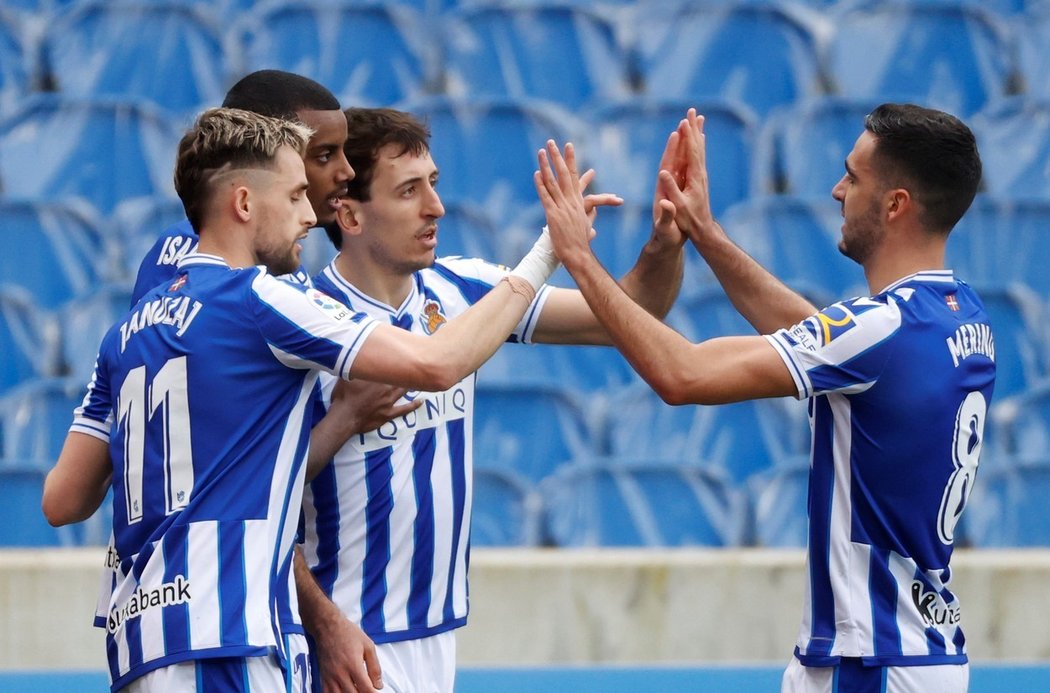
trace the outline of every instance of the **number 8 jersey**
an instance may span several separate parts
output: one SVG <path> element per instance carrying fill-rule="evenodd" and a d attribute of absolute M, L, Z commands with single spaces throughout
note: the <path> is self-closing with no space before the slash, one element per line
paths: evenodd
<path fill-rule="evenodd" d="M 113 465 L 113 520 L 116 572 L 106 623 L 108 658 L 113 691 L 153 669 L 190 659 L 276 655 L 283 662 L 284 636 L 301 631 L 291 567 L 292 549 L 300 510 L 313 391 L 320 369 L 346 377 L 360 347 L 377 323 L 315 290 L 279 281 L 262 268 L 232 269 L 219 258 L 200 254 L 185 257 L 173 282 L 150 291 L 104 337 L 88 393 L 70 429 L 107 440 Z"/>
<path fill-rule="evenodd" d="M 965 663 L 967 659 L 958 598 L 948 590 L 954 531 L 975 478 L 987 411 L 995 378 L 994 343 L 985 308 L 971 288 L 946 271 L 923 271 L 900 280 L 875 296 L 836 303 L 803 322 L 767 337 L 791 371 L 800 398 L 809 397 L 813 438 L 809 492 L 808 582 L 803 617 L 795 654 L 805 666 L 831 666 L 841 657 L 861 657 L 865 664 L 892 666 Z"/>

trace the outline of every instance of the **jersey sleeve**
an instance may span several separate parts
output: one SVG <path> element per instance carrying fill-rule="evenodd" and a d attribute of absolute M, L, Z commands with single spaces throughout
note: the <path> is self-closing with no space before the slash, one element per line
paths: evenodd
<path fill-rule="evenodd" d="M 885 301 L 862 298 L 834 304 L 790 328 L 780 330 L 766 337 L 788 367 L 797 388 L 797 398 L 802 399 L 831 392 L 849 393 L 863 391 L 876 382 L 891 354 L 894 336 L 901 327 L 901 313 L 896 303 L 891 299 Z"/>
<path fill-rule="evenodd" d="M 112 398 L 111 387 L 104 357 L 107 340 L 104 339 L 95 363 L 95 369 L 87 387 L 87 392 L 80 406 L 74 410 L 73 422 L 69 430 L 90 435 L 108 443 L 113 425 Z"/>
<path fill-rule="evenodd" d="M 451 281 L 460 285 L 461 290 L 471 305 L 477 302 L 511 271 L 508 267 L 475 258 L 446 257 L 438 260 L 434 267 L 435 271 Z M 515 343 L 532 343 L 532 337 L 544 305 L 552 288 L 546 284 L 541 287 L 519 323 L 508 337 L 507 341 Z"/>
<path fill-rule="evenodd" d="M 351 366 L 365 340 L 379 323 L 362 313 L 353 314 L 346 306 L 316 289 L 292 284 L 275 278 L 261 269 L 252 284 L 252 293 L 255 301 L 254 312 L 256 323 L 272 352 L 281 362 L 290 367 L 323 370 L 343 378 L 348 378 Z"/>

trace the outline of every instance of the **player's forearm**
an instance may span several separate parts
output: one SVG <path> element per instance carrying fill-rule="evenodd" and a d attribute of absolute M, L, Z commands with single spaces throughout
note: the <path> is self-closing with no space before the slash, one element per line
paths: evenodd
<path fill-rule="evenodd" d="M 341 415 L 337 412 L 330 412 L 311 429 L 309 452 L 306 469 L 306 481 L 310 482 L 331 461 L 335 454 L 351 436 L 359 432 L 355 417 Z"/>
<path fill-rule="evenodd" d="M 684 269 L 684 250 L 681 244 L 669 243 L 660 239 L 654 235 L 644 246 L 635 264 L 620 281 L 620 285 L 629 297 L 654 316 L 664 318 L 676 299 L 681 286 Z"/>
<path fill-rule="evenodd" d="M 689 367 L 688 352 L 691 346 L 688 341 L 632 300 L 604 269 L 592 255 L 566 265 L 595 316 L 603 326 L 612 342 L 644 380 L 663 398 L 670 401 L 676 397 L 675 387 L 679 384 L 670 374 Z"/>
<path fill-rule="evenodd" d="M 55 466 L 46 476 L 41 502 L 41 508 L 50 525 L 57 527 L 86 520 L 96 512 L 103 502 L 111 484 L 112 471 L 107 444 L 99 438 L 73 431 L 68 434 Z"/>
<path fill-rule="evenodd" d="M 307 565 L 301 550 L 297 545 L 294 552 L 293 564 L 300 616 L 307 631 L 315 638 L 321 639 L 335 620 L 345 618 L 338 608 L 328 597 L 321 588 Z"/>
<path fill-rule="evenodd" d="M 693 240 L 694 246 L 711 268 L 730 300 L 743 317 L 761 334 L 769 334 L 779 329 L 789 327 L 814 314 L 817 309 L 807 300 L 778 279 L 734 243 L 716 223 L 714 233 L 703 234 L 701 241 Z"/>

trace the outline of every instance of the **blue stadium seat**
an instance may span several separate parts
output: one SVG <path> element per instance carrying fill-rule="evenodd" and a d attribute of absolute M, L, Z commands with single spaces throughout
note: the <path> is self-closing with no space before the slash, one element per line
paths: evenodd
<path fill-rule="evenodd" d="M 431 73 L 440 64 L 434 52 L 438 43 L 432 34 L 434 27 L 422 25 L 420 16 L 411 8 L 395 3 L 359 0 L 296 0 L 266 5 L 246 15 L 246 24 L 242 28 L 246 71 L 275 68 L 298 73 L 316 80 L 328 87 L 345 106 L 387 106 L 429 91 L 436 77 Z"/>
<path fill-rule="evenodd" d="M 810 438 L 805 403 L 791 399 L 748 401 L 716 406 L 685 405 L 667 406 L 647 385 L 641 384 L 613 394 L 608 405 L 605 424 L 610 452 L 615 456 L 628 456 L 643 453 L 717 471 L 738 482 L 797 455 L 808 453 Z"/>
<path fill-rule="evenodd" d="M 109 237 L 95 210 L 80 199 L 66 202 L 0 200 L 0 217 L 4 220 L 0 235 L 0 273 L 3 283 L 17 284 L 28 291 L 37 305 L 50 309 L 75 296 L 83 295 L 96 287 L 101 281 L 119 272 L 119 250 Z"/>
<path fill-rule="evenodd" d="M 55 464 L 72 421 L 74 409 L 80 405 L 86 392 L 87 379 L 67 378 L 38 378 L 23 383 L 5 393 L 0 399 L 0 418 L 2 422 L 3 438 L 2 454 L 4 458 L 22 460 L 27 464 L 47 470 Z"/>
<path fill-rule="evenodd" d="M 1050 459 L 1045 457 L 1039 461 L 1019 462 L 1002 468 L 979 473 L 961 522 L 961 529 L 968 543 L 977 548 L 1031 547 L 1050 547 L 1050 505 L 1046 502 L 1050 494 Z"/>
<path fill-rule="evenodd" d="M 751 525 L 753 544 L 759 547 L 794 548 L 807 546 L 808 541 L 808 490 L 810 466 L 809 456 L 799 455 L 790 463 L 776 466 L 747 480 L 747 487 L 751 497 Z"/>
<path fill-rule="evenodd" d="M 695 106 L 700 114 L 704 115 L 712 209 L 717 216 L 729 206 L 747 197 L 750 189 L 752 155 L 757 119 L 748 107 L 739 102 L 711 99 L 699 102 L 694 99 L 660 100 L 643 97 L 639 99 L 607 103 L 587 118 L 594 123 L 581 154 L 588 165 L 596 170 L 595 189 L 617 193 L 628 200 L 651 204 L 661 156 L 670 133 L 675 130 L 688 109 Z"/>
<path fill-rule="evenodd" d="M 236 70 L 228 66 L 219 19 L 204 5 L 181 2 L 93 0 L 79 3 L 47 26 L 43 40 L 45 56 L 57 89 L 65 94 L 81 97 L 114 96 L 149 100 L 165 109 L 190 115 L 206 106 L 219 106 Z"/>
<path fill-rule="evenodd" d="M 102 339 L 108 329 L 129 312 L 131 300 L 131 283 L 112 283 L 101 285 L 85 297 L 70 302 L 58 309 L 58 316 L 61 327 L 61 339 L 64 369 L 77 382 L 83 385 L 92 377 L 95 362 Z"/>
<path fill-rule="evenodd" d="M 1044 259 L 1050 256 L 1050 196 L 1043 200 L 1002 198 L 980 195 L 952 232 L 947 245 L 946 264 L 953 269 L 960 278 L 971 283 L 983 284 L 1009 282 L 1021 283 L 1035 291 L 1045 302 L 1050 295 L 1050 273 L 1045 270 Z"/>
<path fill-rule="evenodd" d="M 746 518 L 745 497 L 716 471 L 638 455 L 634 460 L 579 460 L 564 466 L 540 484 L 545 506 L 547 539 L 558 547 L 611 546 L 679 547 L 686 546 L 739 546 L 743 540 Z"/>
<path fill-rule="evenodd" d="M 473 495 L 471 517 L 471 545 L 475 547 L 484 546 L 536 546 L 540 539 L 540 527 L 542 502 L 534 488 L 525 480 L 511 471 L 491 468 L 478 468 L 473 471 Z"/>
<path fill-rule="evenodd" d="M 120 203 L 112 213 L 110 219 L 120 245 L 120 263 L 123 277 L 134 279 L 145 255 L 152 247 L 163 232 L 172 225 L 185 219 L 185 212 L 181 200 L 176 197 L 159 195 L 136 198 Z"/>
<path fill-rule="evenodd" d="M 50 526 L 42 513 L 41 506 L 44 479 L 48 471 L 32 466 L 28 466 L 17 460 L 1 459 L 0 467 L 0 547 L 66 547 L 104 544 L 109 536 L 111 523 L 109 513 L 111 493 L 103 502 L 100 509 L 90 518 L 84 522 L 73 525 L 56 528 Z"/>
<path fill-rule="evenodd" d="M 852 8 L 848 3 L 831 17 L 834 30 L 822 61 L 832 81 L 833 93 L 855 98 L 914 102 L 943 109 L 963 117 L 973 114 L 986 104 L 1009 92 L 1016 73 L 1003 25 L 983 8 L 956 5 L 883 1 Z"/>
<path fill-rule="evenodd" d="M 974 116 L 969 122 L 977 139 L 982 158 L 984 190 L 991 195 L 1003 198 L 1021 198 L 1050 199 L 1050 172 L 1046 163 L 1050 158 L 1050 99 L 1037 100 L 1025 97 L 1012 97 L 997 101 Z"/>
<path fill-rule="evenodd" d="M 41 94 L 26 99 L 21 107 L 0 122 L 0 184 L 8 197 L 47 200 L 77 196 L 87 198 L 102 214 L 109 214 L 118 202 L 134 197 L 162 193 L 174 195 L 172 176 L 177 145 L 182 134 L 165 113 L 142 102 L 111 99 L 66 98 L 56 94 Z"/>
<path fill-rule="evenodd" d="M 493 468 L 513 471 L 531 482 L 535 482 L 547 475 L 557 466 L 575 457 L 595 452 L 595 444 L 583 401 L 568 389 L 541 385 L 501 385 L 480 383 L 476 389 L 474 424 L 474 465 L 476 469 Z"/>
<path fill-rule="evenodd" d="M 0 468 L 0 547 L 48 547 L 70 545 L 74 542 L 67 536 L 63 541 L 64 528 L 57 529 L 50 526 L 41 511 L 41 500 L 46 470 L 13 466 L 11 461 L 5 460 Z"/>
<path fill-rule="evenodd" d="M 28 30 L 23 25 L 19 16 L 6 7 L 0 7 L 0 114 L 29 91 L 35 76 L 36 63 L 33 45 L 26 40 Z"/>
<path fill-rule="evenodd" d="M 1046 100 L 1050 98 L 1050 80 L 1046 79 L 1050 71 L 1050 51 L 1046 50 L 1050 42 L 1050 3 L 1044 3 L 1038 9 L 1018 15 L 1011 19 L 1012 32 L 1017 42 L 1018 65 L 1025 93 L 1034 98 Z"/>
<path fill-rule="evenodd" d="M 479 380 L 483 386 L 490 384 L 501 386 L 533 385 L 567 388 L 583 395 L 594 402 L 601 403 L 604 392 L 637 382 L 637 376 L 619 352 L 612 347 L 541 344 L 525 345 L 507 344 L 479 369 Z"/>
<path fill-rule="evenodd" d="M 752 198 L 728 210 L 722 217 L 721 222 L 729 236 L 761 264 L 781 280 L 811 298 L 818 306 L 851 296 L 868 294 L 862 269 L 838 251 L 842 222 L 841 205 L 828 195 L 815 198 L 799 198 L 788 196 L 772 196 Z"/>
<path fill-rule="evenodd" d="M 443 200 L 445 214 L 438 222 L 438 256 L 457 256 L 484 259 L 491 262 L 504 264 L 516 262 L 516 258 L 503 258 L 499 252 L 499 237 L 502 231 L 497 222 L 485 209 L 465 201 Z"/>
<path fill-rule="evenodd" d="M 522 209 L 533 206 L 537 199 L 532 176 L 537 167 L 537 153 L 551 137 L 560 143 L 570 140 L 574 129 L 565 123 L 570 117 L 546 102 L 526 100 L 491 99 L 462 100 L 438 97 L 403 104 L 404 108 L 429 123 L 432 135 L 430 146 L 433 158 L 441 172 L 440 192 L 445 201 L 468 200 L 496 213 L 503 219 Z"/>
<path fill-rule="evenodd" d="M 1046 308 L 1042 300 L 1027 287 L 1017 284 L 973 284 L 987 311 L 995 340 L 996 364 L 996 375 L 994 396 L 997 400 L 1019 393 L 1049 376 L 1047 336 L 1045 325 Z"/>
<path fill-rule="evenodd" d="M 17 286 L 0 287 L 0 353 L 3 357 L 0 361 L 0 393 L 21 382 L 35 377 L 55 375 L 61 368 L 61 355 L 59 345 L 59 329 L 53 315 L 43 311 L 34 303 L 28 293 Z"/>
<path fill-rule="evenodd" d="M 864 128 L 864 117 L 880 103 L 879 99 L 853 99 L 835 96 L 821 96 L 780 108 L 767 119 L 756 156 L 759 160 L 754 189 L 761 193 L 779 193 L 802 197 L 830 197 L 831 190 L 844 174 L 844 162 Z"/>
<path fill-rule="evenodd" d="M 1045 459 L 1050 447 L 1050 380 L 1044 379 L 1012 396 L 999 397 L 998 381 L 986 428 L 993 430 L 996 437 L 991 451 L 1005 460 L 1028 462 Z"/>
<path fill-rule="evenodd" d="M 596 9 L 583 3 L 554 2 L 505 2 L 459 9 L 448 14 L 446 73 L 448 93 L 460 97 L 510 97 L 548 100 L 575 109 L 624 96 L 629 90 L 625 53 L 616 44 L 615 25 Z"/>
<path fill-rule="evenodd" d="M 638 58 L 637 70 L 645 93 L 653 96 L 700 101 L 716 98 L 727 98 L 746 104 L 763 117 L 776 106 L 824 93 L 814 37 L 809 28 L 781 6 L 741 3 L 723 7 L 702 6 L 692 2 L 638 3 L 630 27 L 633 36 L 629 41 Z"/>

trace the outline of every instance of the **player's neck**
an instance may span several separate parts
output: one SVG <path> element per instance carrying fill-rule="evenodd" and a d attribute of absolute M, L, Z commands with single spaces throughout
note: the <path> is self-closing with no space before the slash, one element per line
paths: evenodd
<path fill-rule="evenodd" d="M 411 291 L 413 280 L 413 273 L 396 271 L 372 261 L 368 258 L 367 249 L 348 248 L 344 247 L 335 260 L 336 267 L 340 275 L 362 293 L 377 301 L 396 309 L 405 301 Z"/>
<path fill-rule="evenodd" d="M 903 245 L 899 244 L 895 245 L 886 244 L 876 252 L 870 260 L 864 264 L 864 272 L 872 295 L 879 293 L 892 284 L 900 279 L 922 271 L 944 269 L 945 247 L 943 242 L 934 242 Z"/>
<path fill-rule="evenodd" d="M 237 233 L 221 229 L 213 230 L 204 226 L 201 230 L 197 253 L 216 256 L 221 258 L 232 268 L 243 268 L 252 267 L 259 264 L 249 245 L 241 243 Z"/>

